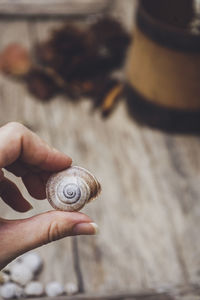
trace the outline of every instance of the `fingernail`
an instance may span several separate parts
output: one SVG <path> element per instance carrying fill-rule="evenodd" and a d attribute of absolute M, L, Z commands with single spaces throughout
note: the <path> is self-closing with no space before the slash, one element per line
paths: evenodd
<path fill-rule="evenodd" d="M 97 224 L 93 222 L 94 223 L 90 223 L 91 226 L 93 226 L 95 234 L 98 234 L 99 232 L 99 228 Z"/>
<path fill-rule="evenodd" d="M 73 234 L 76 235 L 96 235 L 98 232 L 98 225 L 95 223 L 80 223 L 76 225 L 75 225 L 72 231 Z"/>

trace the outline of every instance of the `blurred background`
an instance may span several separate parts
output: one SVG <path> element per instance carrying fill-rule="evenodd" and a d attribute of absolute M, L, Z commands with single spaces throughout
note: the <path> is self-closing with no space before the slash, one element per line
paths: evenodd
<path fill-rule="evenodd" d="M 77 287 L 76 295 L 67 297 L 85 299 L 200 299 L 200 240 L 199 236 L 200 220 L 200 158 L 199 154 L 200 104 L 200 35 L 199 2 L 182 0 L 163 1 L 106 0 L 75 1 L 66 0 L 48 1 L 0 0 L 0 126 L 12 120 L 21 122 L 49 143 L 73 158 L 73 163 L 89 169 L 102 183 L 102 195 L 82 210 L 94 219 L 101 229 L 96 237 L 67 238 L 36 250 L 45 265 L 36 278 L 45 285 L 49 282 L 56 281 L 62 284 L 71 283 Z M 0 203 L 1 217 L 10 219 L 28 217 L 51 209 L 46 200 L 38 201 L 30 197 L 19 179 L 7 173 L 18 185 L 35 209 L 24 215 L 12 211 L 2 202 Z"/>

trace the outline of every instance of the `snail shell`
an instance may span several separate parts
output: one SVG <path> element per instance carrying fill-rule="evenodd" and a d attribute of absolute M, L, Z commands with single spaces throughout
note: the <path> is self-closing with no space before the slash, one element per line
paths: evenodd
<path fill-rule="evenodd" d="M 99 183 L 95 177 L 87 170 L 78 166 L 74 166 L 58 173 L 52 175 L 49 179 L 47 183 L 46 190 L 47 198 L 52 207 L 59 210 L 69 211 L 70 212 L 75 211 L 79 211 L 83 206 L 97 197 L 101 191 L 101 187 Z"/>

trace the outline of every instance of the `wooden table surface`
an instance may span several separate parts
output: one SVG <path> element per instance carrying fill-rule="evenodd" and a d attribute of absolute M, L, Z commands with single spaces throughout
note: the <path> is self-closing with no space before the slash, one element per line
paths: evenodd
<path fill-rule="evenodd" d="M 91 101 L 86 99 L 77 104 L 69 101 L 60 95 L 48 103 L 42 103 L 34 99 L 22 84 L 0 75 L 0 126 L 12 120 L 22 122 L 55 147 L 69 154 L 73 159 L 74 163 L 87 168 L 93 172 L 101 182 L 103 190 L 101 197 L 83 210 L 97 222 L 100 228 L 100 234 L 95 237 L 68 238 L 43 247 L 37 250 L 42 256 L 45 262 L 45 267 L 40 277 L 44 283 L 55 280 L 65 283 L 70 281 L 78 284 L 82 299 L 182 299 L 188 300 L 199 299 L 200 275 L 200 140 L 198 136 L 171 135 L 141 126 L 129 117 L 125 103 L 122 99 L 115 111 L 108 119 L 104 120 L 98 111 L 92 111 Z M 33 43 L 44 38 L 53 27 L 57 26 L 60 22 L 48 21 L 2 20 L 0 24 L 0 50 L 13 41 L 17 41 L 30 48 Z M 34 207 L 33 211 L 23 215 L 13 212 L 1 202 L 1 216 L 7 218 L 23 218 L 45 211 L 50 208 L 47 201 L 37 201 L 30 198 L 20 181 L 11 176 L 20 186 L 24 194 L 31 202 Z"/>

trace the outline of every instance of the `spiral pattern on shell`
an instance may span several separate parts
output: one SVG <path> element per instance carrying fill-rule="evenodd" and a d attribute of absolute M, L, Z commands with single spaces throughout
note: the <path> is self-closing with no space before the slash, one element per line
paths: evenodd
<path fill-rule="evenodd" d="M 49 179 L 46 186 L 46 190 L 47 198 L 52 207 L 58 210 L 71 211 L 79 211 L 83 206 L 97 197 L 101 191 L 101 187 L 99 183 L 95 177 L 87 170 L 78 166 L 74 166 L 58 173 L 52 175 Z"/>

